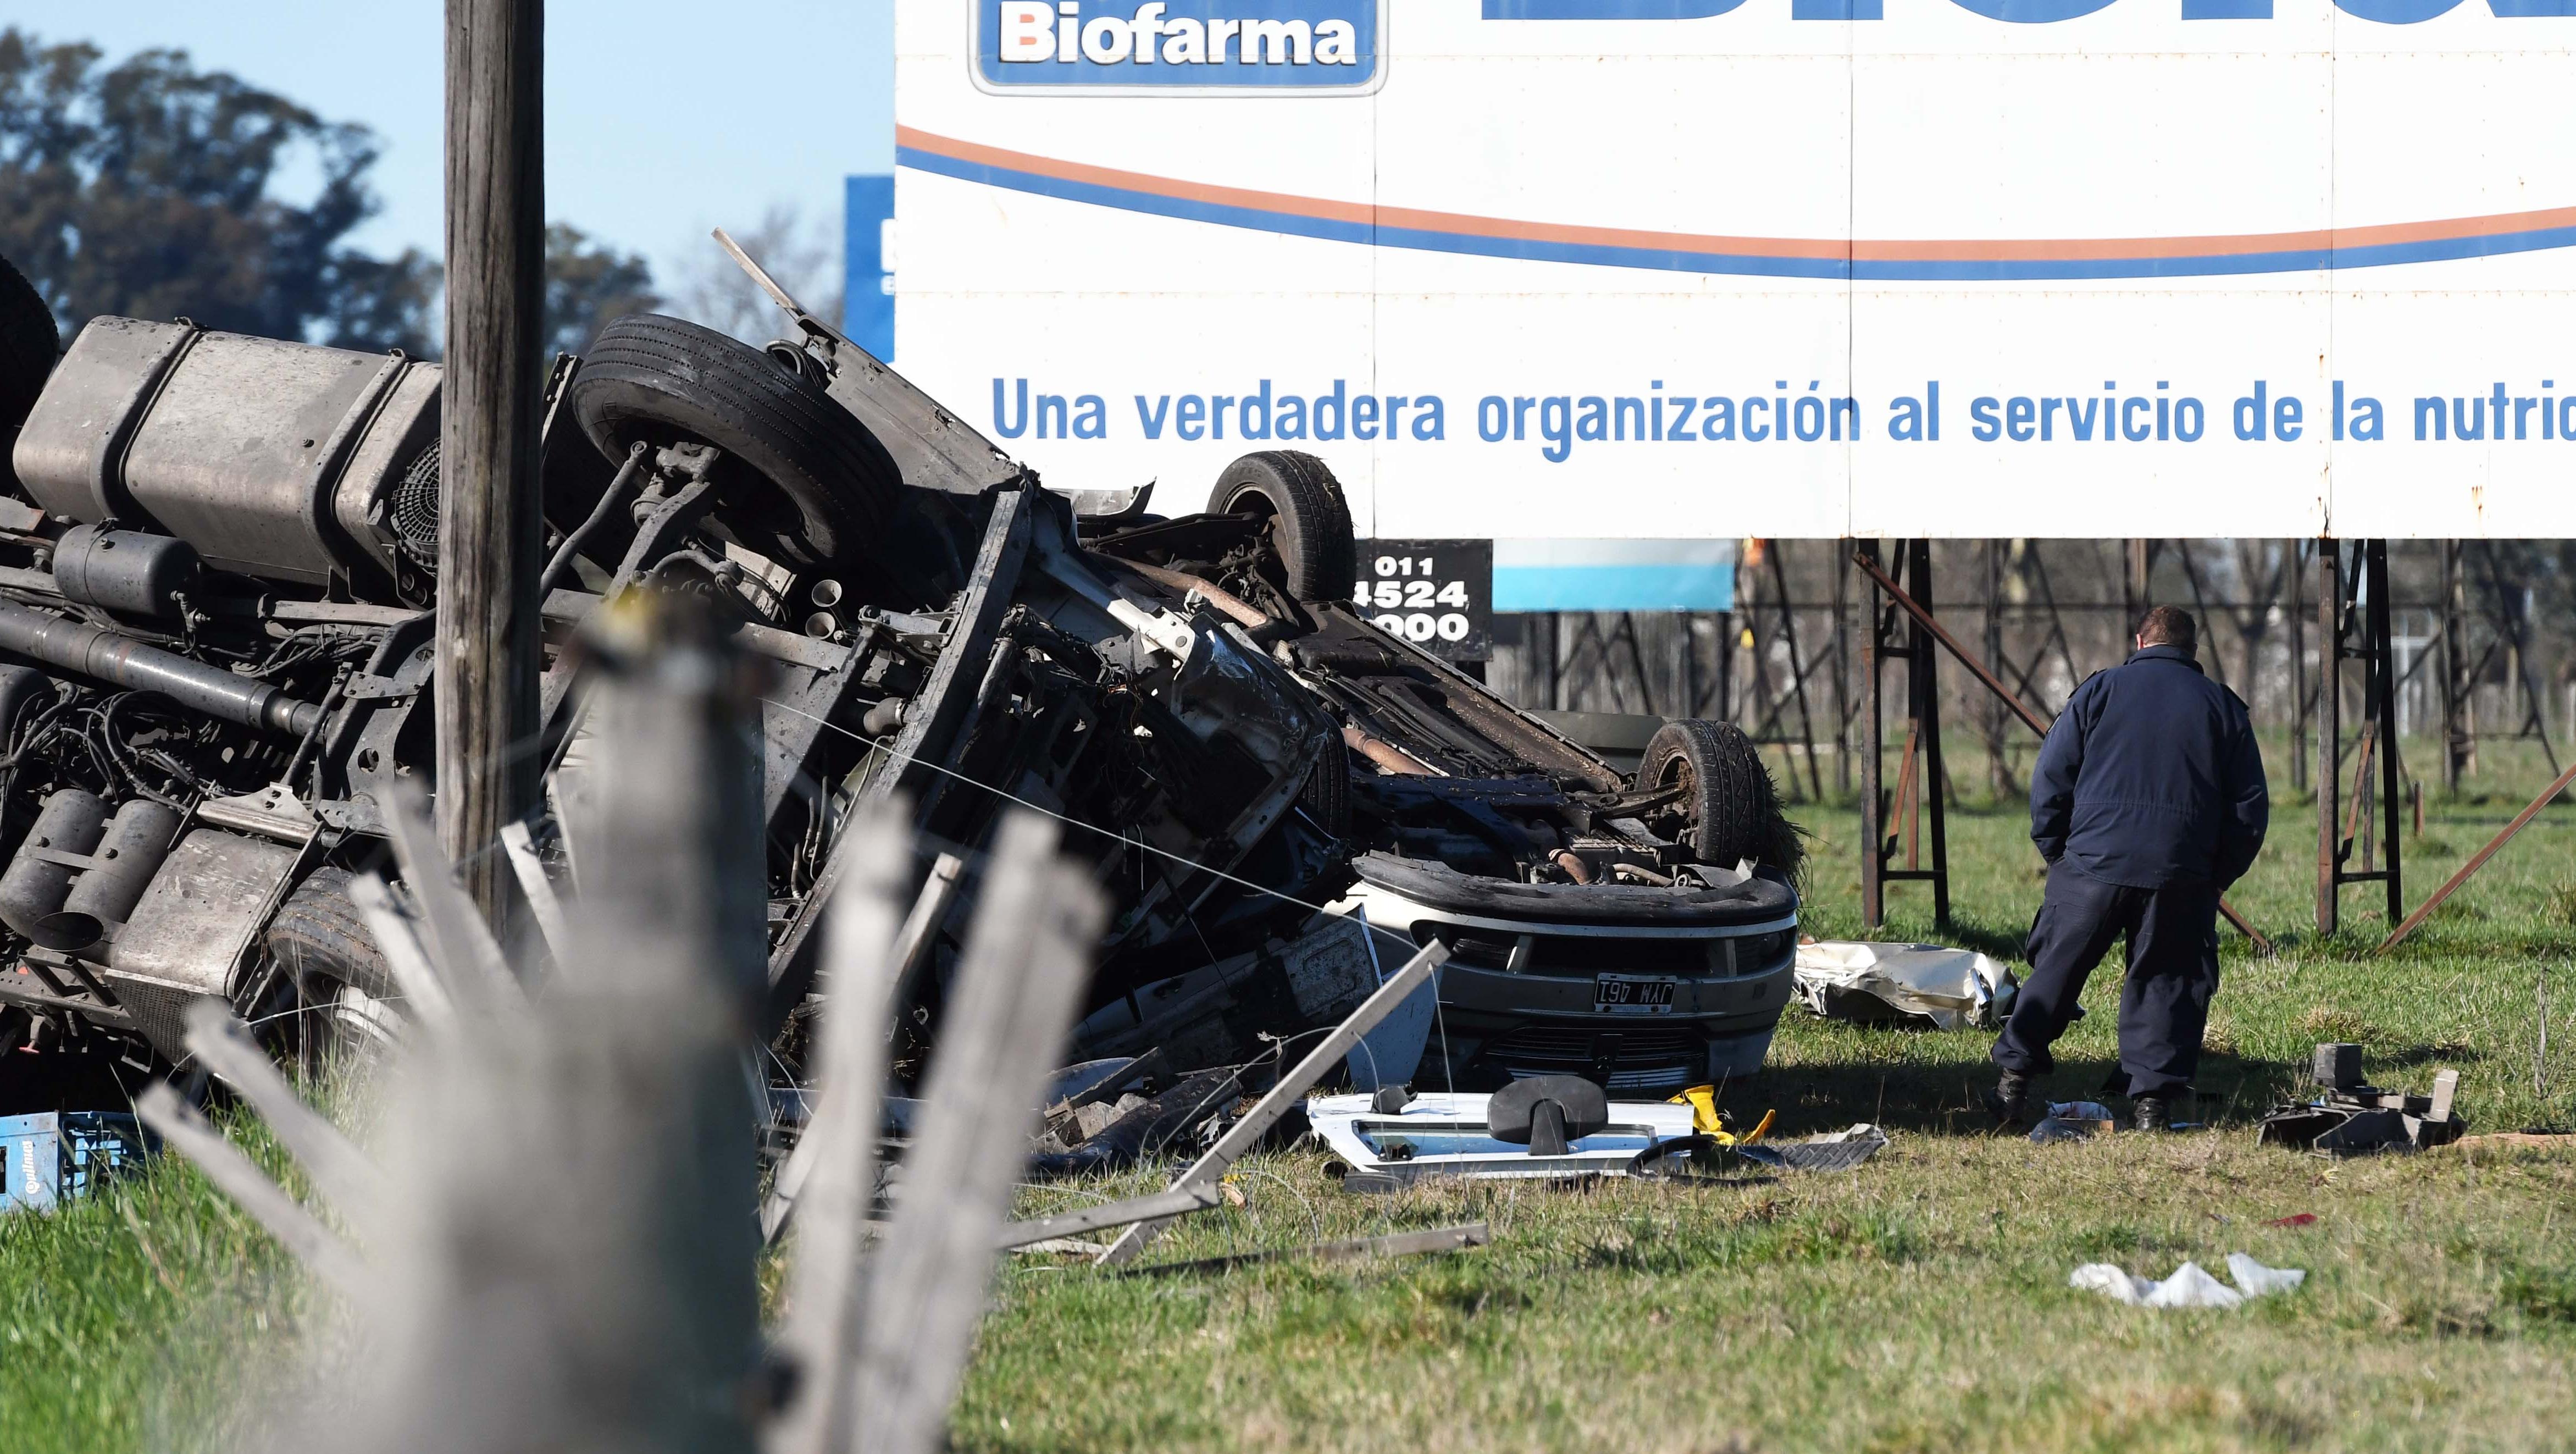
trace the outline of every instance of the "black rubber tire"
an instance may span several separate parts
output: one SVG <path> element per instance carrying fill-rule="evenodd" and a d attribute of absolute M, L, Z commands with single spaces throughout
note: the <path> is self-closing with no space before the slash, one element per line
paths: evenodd
<path fill-rule="evenodd" d="M 1776 787 L 1752 740 L 1735 725 L 1696 718 L 1668 722 L 1650 738 L 1636 780 L 1639 788 L 1687 784 L 1682 809 L 1690 825 L 1685 836 L 1699 862 L 1726 868 L 1744 861 L 1777 869 L 1795 880 L 1804 859 L 1803 837 L 1781 810 Z"/>
<path fill-rule="evenodd" d="M 1299 805 L 1320 829 L 1335 839 L 1347 840 L 1352 834 L 1352 807 L 1348 748 L 1336 731 L 1327 733 L 1322 750 L 1300 795 Z"/>
<path fill-rule="evenodd" d="M 5 259 L 0 259 L 0 483 L 16 485 L 10 462 L 18 430 L 23 425 L 59 356 L 60 338 L 56 321 L 48 305 L 23 275 Z"/>
<path fill-rule="evenodd" d="M 1320 602 L 1348 600 L 1357 576 L 1357 552 L 1351 516 L 1341 487 L 1327 466 L 1314 455 L 1293 451 L 1262 451 L 1239 457 L 1221 473 L 1211 499 L 1211 513 L 1226 515 L 1253 509 L 1269 517 L 1273 543 L 1282 570 L 1280 585 L 1298 602 Z"/>
<path fill-rule="evenodd" d="M 611 461 L 624 461 L 631 443 L 698 442 L 722 449 L 776 485 L 786 508 L 764 510 L 731 501 L 717 513 L 738 535 L 746 534 L 746 514 L 764 517 L 743 543 L 801 568 L 822 564 L 875 541 L 891 517 L 901 481 L 899 471 L 877 441 L 814 381 L 756 348 L 702 326 L 662 315 L 621 316 L 601 329 L 570 388 L 569 404 L 586 435 Z"/>
<path fill-rule="evenodd" d="M 318 868 L 292 893 L 272 921 L 265 937 L 265 947 L 292 979 L 307 1004 L 330 1006 L 342 984 L 377 999 L 398 1000 L 400 995 L 381 952 L 349 894 L 351 875 L 340 868 Z"/>

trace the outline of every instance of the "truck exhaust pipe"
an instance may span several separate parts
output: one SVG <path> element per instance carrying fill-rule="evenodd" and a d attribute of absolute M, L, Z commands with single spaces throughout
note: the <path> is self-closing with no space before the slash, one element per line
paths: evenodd
<path fill-rule="evenodd" d="M 53 616 L 17 604 L 0 602 L 0 648 L 127 689 L 157 693 L 186 708 L 235 723 L 300 737 L 310 732 L 324 714 L 321 706 L 289 697 L 279 689 L 147 644 L 108 629 L 72 619 Z"/>

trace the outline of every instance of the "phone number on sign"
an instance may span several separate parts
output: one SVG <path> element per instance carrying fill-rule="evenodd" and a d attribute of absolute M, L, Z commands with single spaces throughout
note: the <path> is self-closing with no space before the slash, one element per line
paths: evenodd
<path fill-rule="evenodd" d="M 1383 554 L 1374 560 L 1375 580 L 1356 581 L 1353 600 L 1360 608 L 1373 612 L 1369 619 L 1381 630 L 1415 643 L 1465 641 L 1472 628 L 1464 609 L 1470 604 L 1467 584 L 1460 580 L 1441 581 L 1433 578 L 1435 563 L 1432 557 L 1401 557 Z M 1460 609 L 1440 611 L 1440 606 Z"/>

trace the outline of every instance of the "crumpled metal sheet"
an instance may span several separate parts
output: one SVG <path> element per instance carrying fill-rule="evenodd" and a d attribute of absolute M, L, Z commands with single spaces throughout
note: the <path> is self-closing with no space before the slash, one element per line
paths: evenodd
<path fill-rule="evenodd" d="M 1919 1017 L 1944 1030 L 1998 1026 L 2009 1013 L 2019 984 L 2009 969 L 1982 953 L 1937 945 L 1827 941 L 1799 945 L 1793 975 L 1797 994 L 1817 1015 L 1861 1022 Z"/>

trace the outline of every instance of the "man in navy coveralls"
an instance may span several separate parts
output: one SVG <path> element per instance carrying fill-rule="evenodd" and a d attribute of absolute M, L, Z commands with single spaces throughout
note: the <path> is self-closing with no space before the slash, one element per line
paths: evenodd
<path fill-rule="evenodd" d="M 2196 660 L 2196 623 L 2187 612 L 2161 605 L 2145 616 L 2127 662 L 2086 679 L 2045 737 L 2031 786 L 2032 838 L 2049 865 L 2044 900 L 2026 947 L 2032 970 L 1990 1055 L 2003 1074 L 1986 1105 L 2005 1124 L 2020 1120 L 2032 1081 L 2055 1067 L 2049 1049 L 2077 1016 L 2081 989 L 2116 937 L 2127 938 L 2127 974 L 2118 1020 L 2120 1063 L 2139 1129 L 2164 1130 L 2192 1088 L 2211 998 L 2219 982 L 2216 923 L 2219 895 L 2253 863 L 2267 831 L 2268 805 L 2264 771 L 2244 702 L 2204 675 Z"/>

